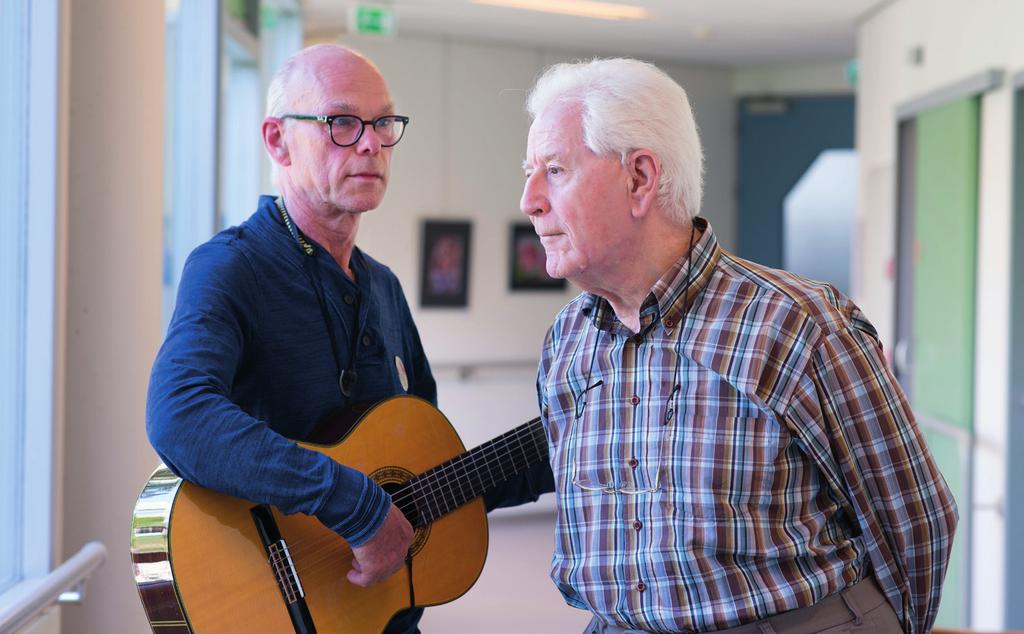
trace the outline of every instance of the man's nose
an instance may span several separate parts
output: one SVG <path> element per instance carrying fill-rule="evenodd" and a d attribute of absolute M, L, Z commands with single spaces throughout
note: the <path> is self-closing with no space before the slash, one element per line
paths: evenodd
<path fill-rule="evenodd" d="M 547 198 L 543 191 L 541 176 L 540 172 L 536 172 L 527 177 L 520 203 L 520 211 L 529 216 L 546 213 L 549 209 Z"/>
<path fill-rule="evenodd" d="M 365 154 L 375 154 L 381 150 L 382 144 L 375 128 L 372 124 L 364 124 L 363 132 L 355 146 L 358 153 Z"/>

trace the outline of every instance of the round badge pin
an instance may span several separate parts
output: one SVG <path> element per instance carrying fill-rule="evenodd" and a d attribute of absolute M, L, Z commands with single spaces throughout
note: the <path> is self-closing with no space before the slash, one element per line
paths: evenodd
<path fill-rule="evenodd" d="M 399 356 L 395 356 L 395 363 L 400 382 L 404 391 L 408 392 L 409 388 L 409 382 L 406 370 L 402 360 Z"/>

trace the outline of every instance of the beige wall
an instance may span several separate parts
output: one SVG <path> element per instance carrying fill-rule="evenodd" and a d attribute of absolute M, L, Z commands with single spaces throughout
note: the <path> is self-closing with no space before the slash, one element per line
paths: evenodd
<path fill-rule="evenodd" d="M 865 21 L 858 31 L 859 82 L 857 93 L 857 147 L 861 162 L 856 298 L 879 329 L 889 350 L 893 347 L 895 292 L 891 271 L 895 250 L 896 106 L 994 67 L 1006 71 L 1008 77 L 1024 68 L 1024 41 L 1019 34 L 1024 20 L 1024 3 L 1013 0 L 896 0 Z M 975 420 L 977 443 L 974 456 L 974 508 L 960 508 L 962 527 L 970 524 L 973 535 L 971 547 L 972 627 L 1000 628 L 1004 612 L 1003 563 L 1006 530 L 1000 509 L 1005 502 L 1006 429 L 1008 418 L 1008 353 L 1011 211 L 1012 89 L 1008 81 L 982 98 L 979 210 Z M 909 52 L 920 46 L 925 56 L 921 65 L 911 64 Z"/>
<path fill-rule="evenodd" d="M 65 559 L 87 542 L 100 539 L 108 548 L 108 561 L 92 576 L 85 605 L 63 609 L 64 633 L 146 632 L 146 624 L 132 578 L 128 547 L 131 510 L 141 486 L 157 462 L 144 433 L 144 402 L 148 371 L 160 339 L 163 112 L 164 80 L 163 66 L 164 12 L 161 2 L 124 2 L 120 0 L 95 0 L 85 3 L 65 1 L 67 84 L 66 152 L 61 156 L 66 170 L 66 209 L 60 226 L 66 243 L 60 304 L 64 309 L 58 340 L 63 342 L 57 410 L 64 413 L 58 424 L 63 450 L 62 530 L 59 539 Z"/>

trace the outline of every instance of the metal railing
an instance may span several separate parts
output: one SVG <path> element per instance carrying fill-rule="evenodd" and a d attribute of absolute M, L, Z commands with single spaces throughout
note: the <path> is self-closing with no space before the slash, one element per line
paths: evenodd
<path fill-rule="evenodd" d="M 0 634 L 11 634 L 27 624 L 54 603 L 73 604 L 81 603 L 84 598 L 87 578 L 106 558 L 106 548 L 102 543 L 94 541 L 86 544 L 74 555 L 41 580 L 39 584 L 10 606 L 0 611 Z"/>

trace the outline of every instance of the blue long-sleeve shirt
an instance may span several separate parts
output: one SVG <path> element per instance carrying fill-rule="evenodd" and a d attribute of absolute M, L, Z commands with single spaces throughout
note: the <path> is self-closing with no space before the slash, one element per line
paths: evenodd
<path fill-rule="evenodd" d="M 326 250 L 314 244 L 317 277 L 310 275 L 302 259 L 306 257 L 281 220 L 272 197 L 263 196 L 256 213 L 240 226 L 224 230 L 194 251 L 185 264 L 174 314 L 152 370 L 147 405 L 147 430 L 153 447 L 177 475 L 203 486 L 257 502 L 273 504 L 286 514 L 300 512 L 314 516 L 358 547 L 372 537 L 383 522 L 390 507 L 390 496 L 363 474 L 291 442 L 308 438 L 326 415 L 352 403 L 369 402 L 408 392 L 436 404 L 436 385 L 400 285 L 392 271 L 355 248 L 350 262 L 357 281 L 350 280 Z M 339 369 L 354 368 L 359 376 L 350 400 L 339 389 Z M 336 351 L 316 294 L 316 284 L 321 283 Z"/>

